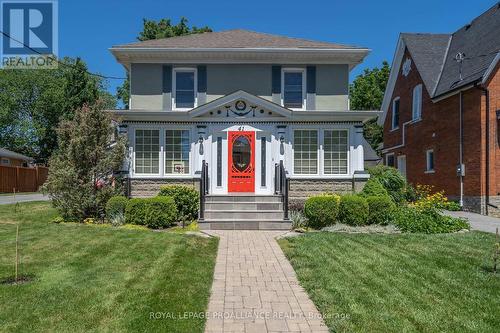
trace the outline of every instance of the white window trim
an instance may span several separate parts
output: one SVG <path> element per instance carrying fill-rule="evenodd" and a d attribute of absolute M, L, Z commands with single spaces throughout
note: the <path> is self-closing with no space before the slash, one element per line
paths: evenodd
<path fill-rule="evenodd" d="M 197 82 L 198 84 L 197 73 L 197 68 L 191 67 L 174 67 L 172 70 L 172 110 L 177 111 L 189 111 L 198 106 L 198 89 Z M 194 74 L 194 104 L 193 108 L 177 108 L 176 105 L 176 73 L 178 72 L 193 72 Z"/>
<path fill-rule="evenodd" d="M 430 161 L 429 156 L 431 152 L 433 155 L 433 163 L 435 167 L 435 158 L 434 151 L 433 149 L 429 149 L 427 150 L 426 151 L 426 168 L 425 173 L 434 173 L 435 171 L 435 169 L 430 169 Z"/>
<path fill-rule="evenodd" d="M 389 166 L 388 164 L 388 160 L 389 156 L 392 156 L 394 159 L 394 164 L 395 165 L 391 166 L 395 168 L 396 166 L 395 154 L 393 153 L 388 153 L 390 154 L 386 154 L 385 159 L 385 165 L 388 166 Z"/>
<path fill-rule="evenodd" d="M 282 68 L 281 75 L 281 106 L 285 107 L 284 106 L 284 77 L 286 72 L 300 72 L 302 75 L 302 107 L 300 108 L 291 108 L 291 110 L 303 111 L 307 109 L 306 102 L 307 102 L 306 83 L 307 78 L 306 75 L 306 69 L 304 68 Z"/>
<path fill-rule="evenodd" d="M 322 131 L 323 135 L 322 134 L 321 151 L 321 159 L 323 163 L 323 167 L 322 172 L 324 176 L 346 176 L 350 174 L 350 156 L 351 158 L 350 151 L 350 132 L 348 128 L 335 128 L 331 129 L 325 129 Z M 327 174 L 325 171 L 325 157 L 324 159 L 325 149 L 324 150 L 325 145 L 324 141 L 325 135 L 323 134 L 327 131 L 343 131 L 347 132 L 347 172 L 345 173 L 339 173 Z"/>
<path fill-rule="evenodd" d="M 399 123 L 395 125 L 394 123 L 395 119 L 395 113 L 394 113 L 396 101 L 400 101 L 400 97 L 398 96 L 393 99 L 392 105 L 392 109 L 391 126 L 391 131 L 393 131 L 399 129 Z M 399 118 L 401 114 L 400 113 L 401 105 L 399 102 L 399 110 L 398 108 Z"/>
<path fill-rule="evenodd" d="M 319 137 L 321 132 L 322 132 L 321 129 L 317 128 L 305 128 L 299 127 L 301 128 L 293 128 L 292 133 L 292 138 L 291 145 L 292 155 L 291 161 L 292 167 L 291 171 L 293 176 L 305 177 L 305 178 L 313 176 L 319 176 L 321 168 L 320 167 L 320 161 L 322 157 L 321 153 L 322 149 L 322 145 Z M 294 155 L 295 149 L 295 143 L 294 145 L 295 139 L 295 131 L 299 131 L 302 130 L 308 130 L 306 131 L 315 130 L 317 133 L 317 173 L 313 174 L 311 174 L 295 173 L 295 159 Z"/>
<path fill-rule="evenodd" d="M 412 121 L 417 121 L 421 120 L 422 114 L 422 84 L 418 84 L 413 88 L 412 99 Z M 418 100 L 415 100 L 416 96 L 418 96 Z"/>

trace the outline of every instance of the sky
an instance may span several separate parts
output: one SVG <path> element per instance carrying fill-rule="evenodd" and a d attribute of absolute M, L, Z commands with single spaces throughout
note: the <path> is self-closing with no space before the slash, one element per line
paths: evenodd
<path fill-rule="evenodd" d="M 195 0 L 174 1 L 164 0 L 59 0 L 59 56 L 80 57 L 86 61 L 90 71 L 109 76 L 124 77 L 125 73 L 124 68 L 116 62 L 108 49 L 112 46 L 136 41 L 138 34 L 142 29 L 142 18 L 158 20 L 162 18 L 170 18 L 176 24 L 182 15 L 188 19 L 190 25 L 203 26 L 207 25 L 215 31 L 229 30 L 237 28 L 301 38 L 363 46 L 372 50 L 363 63 L 354 68 L 350 74 L 351 81 L 365 69 L 379 66 L 384 59 L 391 63 L 399 33 L 410 32 L 451 33 L 464 25 L 498 2 L 493 0 L 421 0 L 417 1 L 393 0 L 364 1 L 354 0 L 307 1 L 259 0 L 242 1 L 212 0 L 199 1 Z M 118 80 L 110 80 L 108 89 L 113 93 L 122 82 Z"/>

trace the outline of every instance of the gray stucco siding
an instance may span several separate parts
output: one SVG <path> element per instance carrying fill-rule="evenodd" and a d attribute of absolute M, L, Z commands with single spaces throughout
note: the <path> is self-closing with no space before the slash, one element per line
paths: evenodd
<path fill-rule="evenodd" d="M 235 64 L 222 64 L 220 65 L 207 65 L 207 102 L 209 102 L 238 90 L 243 90 L 266 99 L 272 100 L 272 76 L 271 65 Z"/>
<path fill-rule="evenodd" d="M 340 111 L 347 110 L 348 106 L 348 90 L 349 70 L 348 65 L 338 64 L 340 65 L 316 65 L 316 95 L 315 104 L 317 110 L 327 110 Z"/>
<path fill-rule="evenodd" d="M 134 63 L 131 67 L 131 90 L 132 108 L 136 109 L 163 110 L 163 79 L 162 64 L 146 64 Z"/>

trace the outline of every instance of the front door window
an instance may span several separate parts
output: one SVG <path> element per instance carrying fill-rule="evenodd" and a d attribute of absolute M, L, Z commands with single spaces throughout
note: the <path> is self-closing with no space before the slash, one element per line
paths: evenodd
<path fill-rule="evenodd" d="M 251 152 L 250 142 L 246 136 L 240 136 L 236 138 L 233 144 L 233 165 L 238 171 L 243 172 L 250 166 Z"/>

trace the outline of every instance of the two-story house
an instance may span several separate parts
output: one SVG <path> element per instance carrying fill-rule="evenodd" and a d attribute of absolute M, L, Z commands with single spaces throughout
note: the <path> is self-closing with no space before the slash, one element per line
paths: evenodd
<path fill-rule="evenodd" d="M 129 196 L 155 195 L 162 184 L 188 184 L 200 189 L 203 198 L 201 216 L 206 221 L 226 223 L 238 228 L 235 222 L 261 221 L 261 229 L 284 219 L 288 205 L 301 205 L 309 195 L 326 192 L 346 192 L 359 190 L 368 178 L 364 168 L 364 149 L 369 146 L 363 138 L 362 122 L 376 116 L 378 112 L 349 110 L 349 72 L 364 59 L 370 50 L 364 48 L 271 35 L 242 30 L 230 30 L 139 42 L 111 47 L 111 52 L 130 73 L 130 110 L 114 110 L 127 132 L 129 140 Z"/>
<path fill-rule="evenodd" d="M 500 5 L 498 3 L 468 24 L 451 34 L 436 34 L 404 33 L 400 35 L 393 61 L 389 80 L 382 105 L 383 115 L 379 120 L 384 127 L 383 157 L 387 165 L 397 167 L 407 178 L 410 183 L 434 185 L 437 190 L 444 190 L 451 199 L 459 200 L 465 209 L 486 214 L 498 213 L 500 204 L 500 156 L 498 126 L 500 119 L 500 75 L 498 70 L 500 57 Z"/>

